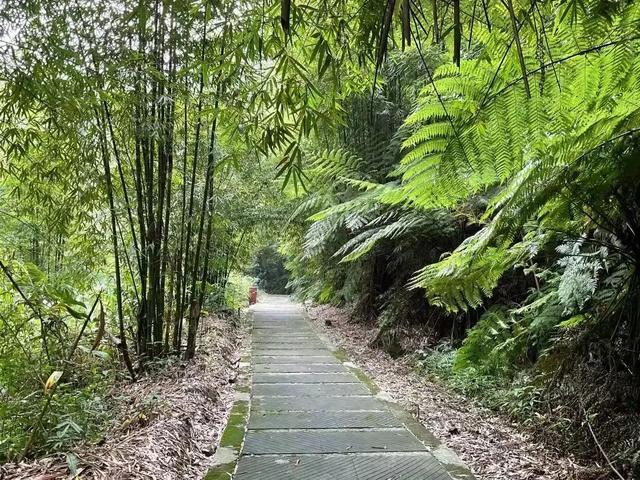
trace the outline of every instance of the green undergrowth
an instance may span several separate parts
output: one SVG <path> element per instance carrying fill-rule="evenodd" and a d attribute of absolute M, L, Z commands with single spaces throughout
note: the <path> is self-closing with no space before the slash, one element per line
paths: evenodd
<path fill-rule="evenodd" d="M 101 374 L 97 373 L 88 383 L 78 385 L 71 379 L 58 387 L 55 393 L 50 396 L 40 392 L 26 393 L 30 385 L 21 390 L 13 388 L 4 390 L 0 397 L 4 397 L 0 404 L 0 462 L 12 461 L 22 456 L 28 447 L 35 454 L 53 451 L 64 451 L 80 441 L 95 442 L 99 441 L 110 422 L 113 403 L 107 399 L 109 379 L 101 379 Z M 34 428 L 34 419 L 41 415 L 45 411 L 40 428 Z M 49 405 L 45 410 L 48 401 Z"/>
<path fill-rule="evenodd" d="M 547 302 L 543 308 L 511 309 L 498 305 L 489 308 L 466 334 L 464 340 L 456 345 L 443 340 L 433 349 L 417 351 L 417 369 L 428 377 L 439 379 L 455 392 L 474 399 L 483 406 L 507 415 L 522 425 L 549 428 L 553 415 L 549 415 L 548 401 L 545 397 L 554 377 L 551 373 L 561 371 L 562 364 L 569 369 L 569 363 L 562 349 L 575 350 L 578 342 L 574 326 L 569 326 L 563 320 L 566 316 L 556 302 Z M 533 294 L 528 300 L 533 303 L 539 298 L 545 298 L 542 292 Z"/>
<path fill-rule="evenodd" d="M 456 355 L 458 350 L 445 343 L 432 350 L 418 352 L 416 367 L 419 372 L 430 379 L 442 382 L 453 391 L 466 397 L 475 399 L 479 404 L 498 412 L 505 413 L 511 417 L 525 424 L 530 424 L 534 422 L 536 417 L 535 413 L 541 405 L 542 386 L 537 381 L 533 370 L 529 369 L 511 374 L 492 374 L 475 367 L 456 368 Z"/>

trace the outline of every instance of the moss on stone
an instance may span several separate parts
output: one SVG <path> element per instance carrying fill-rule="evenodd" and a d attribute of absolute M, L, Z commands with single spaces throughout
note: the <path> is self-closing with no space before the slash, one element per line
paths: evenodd
<path fill-rule="evenodd" d="M 222 436 L 220 443 L 220 447 L 230 447 L 240 449 L 245 433 L 244 425 L 241 426 L 229 424 L 225 430 Z"/>
<path fill-rule="evenodd" d="M 362 370 L 358 368 L 351 367 L 350 369 L 353 374 L 371 390 L 373 394 L 377 394 L 381 390 L 368 375 Z"/>
<path fill-rule="evenodd" d="M 249 409 L 249 402 L 245 401 L 237 401 L 233 406 L 230 412 L 230 415 L 234 416 L 235 415 L 241 415 L 245 417 L 248 415 Z"/>
<path fill-rule="evenodd" d="M 347 353 L 341 348 L 339 348 L 335 350 L 334 349 L 333 354 L 336 358 L 342 362 L 348 361 L 349 359 Z"/>
<path fill-rule="evenodd" d="M 237 385 L 235 389 L 237 392 L 248 393 L 250 392 L 250 386 L 248 385 Z"/>
<path fill-rule="evenodd" d="M 235 468 L 236 461 L 217 466 L 210 469 L 207 473 L 204 478 L 206 480 L 227 480 L 231 479 Z"/>

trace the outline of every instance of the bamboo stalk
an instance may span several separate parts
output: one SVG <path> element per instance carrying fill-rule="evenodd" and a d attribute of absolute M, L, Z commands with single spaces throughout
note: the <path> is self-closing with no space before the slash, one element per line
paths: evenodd
<path fill-rule="evenodd" d="M 519 34 L 519 28 L 513 6 L 512 0 L 502 0 L 508 10 L 512 27 L 519 62 L 522 73 L 524 87 L 527 98 L 531 98 L 530 86 L 529 84 L 526 66 Z"/>
<path fill-rule="evenodd" d="M 461 57 L 461 44 L 462 30 L 460 14 L 460 0 L 453 0 L 453 18 L 454 22 L 453 29 L 454 38 L 453 53 L 453 61 L 459 68 Z"/>

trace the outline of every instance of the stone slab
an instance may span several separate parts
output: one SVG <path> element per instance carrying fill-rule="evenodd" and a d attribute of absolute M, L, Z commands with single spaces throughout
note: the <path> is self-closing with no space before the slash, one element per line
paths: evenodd
<path fill-rule="evenodd" d="M 302 332 L 306 332 L 313 333 L 311 328 L 306 321 L 288 321 L 286 322 L 254 322 L 253 327 L 254 331 L 257 330 L 268 330 L 273 332 L 275 330 L 279 330 L 285 333 L 295 331 L 298 333 Z"/>
<path fill-rule="evenodd" d="M 425 451 L 425 446 L 405 429 L 383 430 L 373 430 L 249 430 L 246 435 L 243 450 L 243 454 L 303 454 L 368 452 L 372 453 L 389 452 L 416 452 Z"/>
<path fill-rule="evenodd" d="M 302 330 L 294 329 L 283 329 L 283 331 L 275 331 L 272 329 L 254 329 L 252 333 L 252 337 L 266 336 L 270 338 L 296 338 L 313 339 L 317 339 L 320 337 L 310 329 L 306 328 Z"/>
<path fill-rule="evenodd" d="M 252 400 L 252 411 L 264 412 L 265 411 L 373 411 L 375 410 L 382 411 L 386 410 L 384 404 L 372 396 L 354 396 L 350 397 L 257 397 Z"/>
<path fill-rule="evenodd" d="M 319 341 L 319 337 L 312 335 L 308 334 L 304 335 L 296 335 L 277 333 L 279 334 L 273 334 L 262 332 L 256 332 L 252 336 L 254 342 L 265 342 L 288 341 Z"/>
<path fill-rule="evenodd" d="M 260 332 L 252 335 L 253 343 L 263 343 L 286 342 L 313 342 L 320 343 L 320 338 L 316 336 L 307 335 L 301 336 L 294 336 L 282 334 L 273 335 L 266 333 Z"/>
<path fill-rule="evenodd" d="M 341 363 L 333 356 L 329 355 L 300 356 L 282 355 L 263 355 L 261 356 L 254 356 L 252 360 L 254 364 L 290 364 L 294 363 L 303 364 L 337 364 Z"/>
<path fill-rule="evenodd" d="M 254 332 L 258 331 L 287 334 L 287 333 L 306 334 L 313 334 L 315 333 L 309 325 L 304 321 L 290 321 L 292 322 L 278 323 L 254 323 L 252 327 Z"/>
<path fill-rule="evenodd" d="M 254 328 L 252 335 L 253 338 L 277 338 L 275 339 L 284 338 L 318 338 L 314 331 L 300 327 L 295 327 L 293 328 L 285 328 L 281 329 L 269 328 Z"/>
<path fill-rule="evenodd" d="M 295 343 L 321 343 L 318 338 L 306 337 L 291 337 L 281 336 L 259 335 L 254 335 L 252 339 L 252 345 L 254 346 L 266 343 L 288 343 L 286 344 Z"/>
<path fill-rule="evenodd" d="M 263 356 L 277 356 L 284 355 L 297 357 L 310 356 L 318 356 L 327 355 L 329 352 L 329 350 L 324 348 L 317 349 L 268 349 L 270 350 L 254 348 L 251 354 L 256 357 Z"/>
<path fill-rule="evenodd" d="M 254 327 L 252 334 L 253 336 L 258 335 L 266 335 L 276 337 L 297 338 L 301 337 L 312 338 L 319 338 L 317 333 L 308 327 L 290 328 L 280 328 L 276 329 L 272 328 L 262 328 Z"/>
<path fill-rule="evenodd" d="M 366 395 L 371 393 L 369 389 L 362 383 L 336 383 L 314 384 L 289 384 L 284 383 L 280 384 L 255 384 L 252 389 L 252 393 L 253 397 L 264 396 L 301 397 L 311 396 L 313 397 L 320 396 L 341 396 Z"/>
<path fill-rule="evenodd" d="M 381 428 L 402 427 L 402 423 L 394 415 L 387 411 L 355 412 L 338 411 L 340 412 L 256 412 L 251 414 L 248 428 L 253 430 L 264 429 L 341 429 L 354 428 L 358 429 L 369 428 Z"/>
<path fill-rule="evenodd" d="M 252 333 L 252 339 L 262 339 L 271 338 L 275 339 L 286 338 L 292 338 L 287 336 L 293 331 L 289 328 L 285 329 L 270 329 L 254 329 Z M 295 338 L 309 338 L 314 336 L 314 332 L 305 330 L 299 327 L 292 329 L 298 334 Z M 318 338 L 317 336 L 314 338 Z"/>
<path fill-rule="evenodd" d="M 305 350 L 309 349 L 322 350 L 326 352 L 326 347 L 320 342 L 291 342 L 284 341 L 280 342 L 255 342 L 252 344 L 254 351 L 287 350 L 289 349 L 294 350 Z"/>
<path fill-rule="evenodd" d="M 285 383 L 314 384 L 319 383 L 356 383 L 360 382 L 354 374 L 346 373 L 254 373 L 253 378 L 253 383 L 258 384 Z"/>
<path fill-rule="evenodd" d="M 325 364 L 302 364 L 298 363 L 292 364 L 255 364 L 253 367 L 254 375 L 261 373 L 294 373 L 317 372 L 321 373 L 340 372 L 347 372 L 348 370 L 340 364 L 336 362 L 337 363 Z"/>
<path fill-rule="evenodd" d="M 275 456 L 246 456 L 240 460 L 234 480 L 356 480 L 450 480 L 449 475 L 433 456 L 426 453 L 392 454 L 370 454 Z"/>

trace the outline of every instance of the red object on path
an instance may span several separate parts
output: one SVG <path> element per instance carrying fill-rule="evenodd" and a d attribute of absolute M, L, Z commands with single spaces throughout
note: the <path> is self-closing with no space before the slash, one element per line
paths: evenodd
<path fill-rule="evenodd" d="M 257 303 L 257 286 L 251 286 L 249 290 L 249 304 L 252 305 Z"/>

